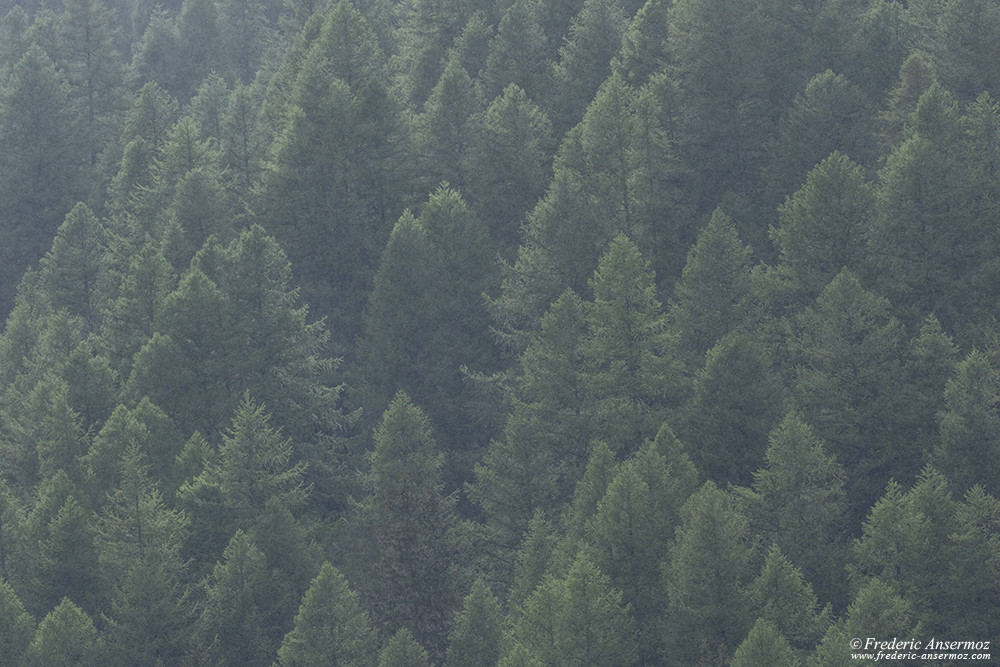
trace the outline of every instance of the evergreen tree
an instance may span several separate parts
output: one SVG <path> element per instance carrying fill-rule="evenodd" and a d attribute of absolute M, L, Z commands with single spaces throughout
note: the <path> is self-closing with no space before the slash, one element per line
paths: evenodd
<path fill-rule="evenodd" d="M 475 4 L 460 0 L 407 0 L 399 4 L 396 10 L 400 18 L 396 36 L 398 66 L 402 73 L 401 87 L 411 107 L 418 108 L 433 95 L 432 88 L 444 75 L 451 60 L 446 53 L 468 22 Z"/>
<path fill-rule="evenodd" d="M 377 637 L 367 615 L 359 605 L 357 596 L 349 587 L 342 574 L 327 562 L 322 567 L 303 598 L 292 631 L 287 634 L 278 652 L 279 664 L 284 667 L 326 664 L 347 665 L 361 667 L 375 663 Z"/>
<path fill-rule="evenodd" d="M 576 124 L 611 70 L 611 60 L 621 50 L 623 34 L 626 26 L 626 17 L 620 0 L 585 0 L 579 12 L 573 19 L 564 41 L 559 50 L 559 58 L 553 69 L 554 95 L 552 116 L 557 135 L 561 135 L 570 127 Z"/>
<path fill-rule="evenodd" d="M 426 650 L 414 638 L 409 629 L 404 627 L 397 631 L 384 646 L 378 656 L 378 667 L 430 667 L 431 663 Z"/>
<path fill-rule="evenodd" d="M 805 182 L 779 209 L 780 227 L 771 229 L 771 237 L 779 253 L 778 274 L 788 282 L 792 305 L 801 306 L 815 298 L 844 267 L 859 273 L 867 270 L 867 242 L 875 205 L 875 190 L 865 177 L 862 168 L 843 153 L 834 152 L 809 171 Z"/>
<path fill-rule="evenodd" d="M 284 117 L 272 148 L 269 168 L 263 179 L 257 208 L 261 220 L 286 248 L 307 302 L 326 317 L 337 341 L 350 341 L 359 333 L 365 295 L 369 292 L 378 254 L 385 245 L 407 189 L 404 173 L 409 140 L 400 105 L 386 85 L 384 57 L 371 29 L 350 2 L 344 0 L 335 5 L 318 26 L 306 28 L 317 32 L 293 71 L 282 74 L 295 79 L 288 91 Z"/>
<path fill-rule="evenodd" d="M 45 527 L 39 547 L 39 561 L 37 565 L 44 607 L 51 607 L 59 600 L 68 598 L 81 608 L 94 614 L 104 607 L 105 589 L 101 584 L 97 550 L 95 546 L 95 531 L 93 514 L 79 504 L 73 496 L 69 496 Z"/>
<path fill-rule="evenodd" d="M 914 451 L 915 444 L 898 424 L 905 411 L 900 404 L 902 397 L 894 388 L 905 384 L 902 363 L 905 342 L 901 325 L 891 314 L 888 301 L 864 289 L 858 279 L 846 268 L 831 281 L 814 304 L 798 316 L 793 351 L 797 363 L 793 385 L 793 401 L 805 420 L 828 446 L 847 472 L 848 520 L 859 520 L 875 500 L 890 477 L 906 480 L 914 478 L 919 454 Z"/>
<path fill-rule="evenodd" d="M 675 404 L 681 392 L 679 366 L 672 354 L 676 344 L 674 336 L 667 329 L 665 316 L 656 294 L 655 276 L 636 245 L 624 235 L 618 235 L 601 258 L 590 284 L 595 299 L 588 312 L 589 330 L 583 348 L 585 368 L 584 387 L 593 397 L 599 434 L 614 450 L 628 454 L 637 450 L 644 439 L 654 436 L 663 421 L 664 409 Z"/>
<path fill-rule="evenodd" d="M 475 581 L 470 592 L 466 597 L 462 608 L 456 615 L 455 627 L 451 635 L 445 661 L 446 667 L 460 667 L 468 665 L 496 665 L 501 655 L 503 635 L 502 631 L 503 617 L 499 603 L 485 582 L 480 578 Z"/>
<path fill-rule="evenodd" d="M 750 262 L 752 250 L 743 244 L 731 220 L 721 209 L 717 209 L 689 252 L 680 281 L 675 287 L 674 298 L 669 311 L 671 328 L 679 338 L 678 345 L 689 368 L 694 369 L 703 365 L 703 355 L 726 334 L 732 332 L 746 322 L 751 312 L 750 289 Z"/>
<path fill-rule="evenodd" d="M 57 309 L 64 308 L 72 314 L 83 318 L 89 330 L 94 331 L 99 325 L 101 312 L 110 296 L 108 233 L 104 225 L 84 203 L 78 203 L 68 214 L 56 233 L 51 249 L 40 261 L 41 268 L 40 279 L 53 307 Z"/>
<path fill-rule="evenodd" d="M 997 45 L 1000 37 L 1000 13 L 994 4 L 978 0 L 952 0 L 942 4 L 932 44 L 942 83 L 964 101 L 970 101 L 984 91 L 994 96 L 1000 96 L 1000 80 L 991 64 L 1000 56 Z"/>
<path fill-rule="evenodd" d="M 524 217 L 535 205 L 543 194 L 549 175 L 552 146 L 552 127 L 548 116 L 515 84 L 509 84 L 492 102 L 483 117 L 469 155 L 467 190 L 470 202 L 488 226 L 503 258 L 510 260 L 515 252 Z"/>
<path fill-rule="evenodd" d="M 746 484 L 754 467 L 758 466 L 763 457 L 768 434 L 780 417 L 785 390 L 781 379 L 765 345 L 757 338 L 734 333 L 725 336 L 707 353 L 704 367 L 695 375 L 692 399 L 679 411 L 676 424 L 681 438 L 695 455 L 695 464 L 709 478 L 721 483 Z"/>
<path fill-rule="evenodd" d="M 193 609 L 187 587 L 179 580 L 176 566 L 153 558 L 135 563 L 115 587 L 111 602 L 111 618 L 105 618 L 110 662 L 124 665 L 168 663 L 181 661 L 188 648 L 192 629 Z"/>
<path fill-rule="evenodd" d="M 238 529 L 223 552 L 223 561 L 217 562 L 206 585 L 204 606 L 198 624 L 195 640 L 199 642 L 207 658 L 217 664 L 264 666 L 272 664 L 282 637 L 275 637 L 274 629 L 266 626 L 264 619 L 268 605 L 268 575 L 263 554 L 256 547 L 250 537 Z"/>
<path fill-rule="evenodd" d="M 88 159 L 91 166 L 97 164 L 99 154 L 107 142 L 111 140 L 126 106 L 124 65 L 115 45 L 117 34 L 116 18 L 112 10 L 101 0 L 68 0 L 63 2 L 64 11 L 61 16 L 58 60 L 66 72 L 70 87 L 70 99 L 80 123 Z"/>
<path fill-rule="evenodd" d="M 790 667 L 796 667 L 801 664 L 788 642 L 774 624 L 762 618 L 758 618 L 750 632 L 733 654 L 731 667 L 751 667 L 764 664 L 783 665 Z"/>
<path fill-rule="evenodd" d="M 995 452 L 1000 443 L 1000 419 L 995 408 L 1000 400 L 1000 376 L 984 353 L 974 349 L 955 367 L 955 373 L 947 382 L 944 394 L 944 409 L 938 415 L 940 439 L 932 454 L 934 465 L 946 476 L 956 492 L 963 493 L 978 483 L 988 492 L 996 494 L 997 486 L 983 463 L 994 460 Z"/>
<path fill-rule="evenodd" d="M 14 590 L 6 580 L 0 577 L 0 642 L 5 647 L 4 654 L 0 659 L 0 665 L 11 667 L 21 664 L 21 660 L 30 642 L 35 630 L 35 621 L 27 612 L 24 606 L 18 598 Z"/>
<path fill-rule="evenodd" d="M 611 586 L 606 576 L 582 553 L 575 560 L 564 578 L 548 577 L 536 591 L 526 600 L 520 617 L 513 631 L 513 644 L 542 664 L 582 664 L 598 666 L 630 664 L 637 657 L 631 619 L 626 608 L 622 603 L 621 592 Z M 513 664 L 509 655 L 501 664 Z"/>
<path fill-rule="evenodd" d="M 817 644 L 831 622 L 831 609 L 829 605 L 820 612 L 817 597 L 799 569 L 786 558 L 777 545 L 772 546 L 765 559 L 761 572 L 747 587 L 751 604 L 758 615 L 758 623 L 762 620 L 771 625 L 794 647 L 802 651 L 810 649 Z"/>
<path fill-rule="evenodd" d="M 528 98 L 538 103 L 548 98 L 551 82 L 550 39 L 541 25 L 543 4 L 536 0 L 515 0 L 505 11 L 498 25 L 496 35 L 490 40 L 488 53 L 482 75 L 485 96 L 489 99 L 495 98 L 511 83 L 525 91 Z"/>
<path fill-rule="evenodd" d="M 697 488 L 697 473 L 680 444 L 667 427 L 663 425 L 655 440 L 649 441 L 631 458 L 623 463 L 607 487 L 607 492 L 598 504 L 589 526 L 586 552 L 591 554 L 596 566 L 607 574 L 613 586 L 622 591 L 624 600 L 629 606 L 637 631 L 637 648 L 640 660 L 648 663 L 662 660 L 661 620 L 667 601 L 661 578 L 661 569 L 680 518 L 679 508 Z"/>
<path fill-rule="evenodd" d="M 156 484 L 149 476 L 148 466 L 143 461 L 144 455 L 138 444 L 132 444 L 125 451 L 119 464 L 121 468 L 121 483 L 109 495 L 97 524 L 97 541 L 102 574 L 112 586 L 120 586 L 128 572 L 140 564 L 154 563 L 162 566 L 168 575 L 179 577 L 183 572 L 181 550 L 187 534 L 188 517 L 183 512 L 167 509 Z"/>
<path fill-rule="evenodd" d="M 33 638 L 24 655 L 23 664 L 27 667 L 69 666 L 74 665 L 86 666 L 102 664 L 102 655 L 103 645 L 91 618 L 68 598 L 64 598 L 39 624 Z"/>
<path fill-rule="evenodd" d="M 842 75 L 827 70 L 812 78 L 801 93 L 796 96 L 786 118 L 777 131 L 779 136 L 770 175 L 770 185 L 775 197 L 780 197 L 801 183 L 802 177 L 833 152 L 849 155 L 857 164 L 870 165 L 874 162 L 876 144 L 873 140 L 874 113 L 871 103 L 860 89 Z"/>
<path fill-rule="evenodd" d="M 669 599 L 665 645 L 667 653 L 692 665 L 700 659 L 711 660 L 714 655 L 731 656 L 750 628 L 749 603 L 744 586 L 749 580 L 752 552 L 748 544 L 749 528 L 747 519 L 735 506 L 733 497 L 709 481 L 690 497 L 681 508 L 682 524 L 677 528 L 676 537 L 663 572 Z M 704 554 L 713 554 L 713 558 L 707 560 Z"/>
<path fill-rule="evenodd" d="M 7 312 L 12 306 L 17 282 L 26 268 L 35 264 L 48 248 L 57 228 L 74 203 L 81 198 L 79 172 L 83 159 L 70 107 L 69 85 L 50 57 L 38 45 L 32 45 L 13 66 L 0 88 L 0 142 L 5 148 L 0 159 L 0 196 L 6 204 L 0 218 L 0 228 L 6 240 L 0 259 L 0 311 Z"/>
<path fill-rule="evenodd" d="M 456 57 L 451 57 L 423 106 L 423 112 L 417 119 L 417 144 L 422 163 L 420 171 L 424 180 L 424 190 L 431 190 L 443 181 L 460 190 L 464 190 L 468 179 L 468 162 L 474 139 L 478 132 L 479 117 L 481 113 L 480 103 L 472 80 Z"/>
<path fill-rule="evenodd" d="M 846 556 L 843 535 L 846 529 L 843 516 L 845 501 L 844 491 L 845 477 L 844 470 L 834 458 L 827 455 L 821 442 L 799 414 L 791 411 L 771 433 L 765 456 L 766 465 L 753 474 L 756 495 L 751 512 L 755 526 L 765 541 L 770 541 L 800 569 L 807 580 L 818 589 L 822 600 L 845 604 L 842 580 Z"/>
<path fill-rule="evenodd" d="M 304 481 L 306 464 L 293 458 L 293 443 L 271 424 L 271 417 L 264 405 L 256 403 L 246 394 L 233 416 L 231 428 L 223 434 L 216 460 L 208 462 L 198 477 L 182 486 L 178 492 L 178 502 L 192 513 L 192 527 L 196 536 L 195 553 L 204 562 L 227 540 L 233 528 L 247 530 L 252 522 L 264 509 L 269 500 L 274 499 L 287 509 L 300 509 L 311 491 Z"/>
<path fill-rule="evenodd" d="M 476 481 L 469 490 L 470 497 L 482 507 L 502 549 L 513 550 L 520 541 L 536 509 L 554 513 L 568 501 L 586 463 L 596 431 L 582 378 L 583 366 L 582 346 L 586 332 L 585 303 L 573 291 L 567 291 L 555 301 L 542 319 L 541 328 L 523 354 L 520 365 L 521 371 L 512 381 L 512 409 L 501 436 L 491 443 L 481 463 L 475 467 Z"/>
<path fill-rule="evenodd" d="M 438 450 L 426 416 L 402 391 L 392 401 L 374 432 L 375 447 L 369 457 L 371 468 L 364 478 L 365 497 L 360 506 L 360 520 L 373 551 L 367 568 L 365 590 L 377 624 L 388 633 L 409 627 L 437 660 L 444 655 L 461 584 L 457 567 L 457 515 L 454 508 L 454 498 L 441 496 L 443 456 Z"/>

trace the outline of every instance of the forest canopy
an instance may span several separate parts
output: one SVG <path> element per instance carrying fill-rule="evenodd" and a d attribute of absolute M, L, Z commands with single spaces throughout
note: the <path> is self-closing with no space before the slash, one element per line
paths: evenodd
<path fill-rule="evenodd" d="M 55 0 L 0 0 L 0 492 L 0 665 L 447 665 L 843 665 L 851 661 L 851 637 L 1000 641 L 1000 4 L 990 0 L 497 0 Z"/>

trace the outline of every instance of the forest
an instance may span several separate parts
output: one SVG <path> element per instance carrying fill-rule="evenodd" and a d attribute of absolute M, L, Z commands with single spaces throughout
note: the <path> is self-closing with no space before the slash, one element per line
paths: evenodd
<path fill-rule="evenodd" d="M 0 550 L 0 666 L 104 666 L 621 667 L 655 665 L 838 667 L 855 664 L 853 639 L 1000 643 L 1000 2 L 976 0 L 0 0 Z"/>

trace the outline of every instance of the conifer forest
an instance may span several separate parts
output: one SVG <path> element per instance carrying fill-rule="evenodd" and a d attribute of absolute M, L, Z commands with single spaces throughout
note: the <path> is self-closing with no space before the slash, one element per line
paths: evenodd
<path fill-rule="evenodd" d="M 881 649 L 915 649 L 893 665 L 994 664 L 1000 636 L 1000 2 L 991 0 L 0 0 L 0 666 L 630 667 L 634 666 L 837 667 L 872 664 Z"/>

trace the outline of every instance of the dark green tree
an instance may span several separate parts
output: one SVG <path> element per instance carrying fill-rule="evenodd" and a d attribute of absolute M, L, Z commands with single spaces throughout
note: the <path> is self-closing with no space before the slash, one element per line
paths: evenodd
<path fill-rule="evenodd" d="M 21 664 L 21 660 L 30 642 L 35 630 L 35 621 L 27 612 L 24 606 L 18 598 L 14 590 L 6 580 L 0 577 L 0 642 L 5 648 L 4 656 L 0 660 L 0 665 L 11 667 Z"/>
<path fill-rule="evenodd" d="M 788 641 L 774 624 L 763 618 L 758 618 L 750 632 L 733 654 L 731 667 L 751 667 L 764 664 L 785 665 L 789 667 L 796 667 L 802 663 L 793 651 Z"/>
<path fill-rule="evenodd" d="M 889 478 L 912 480 L 917 473 L 920 457 L 915 444 L 899 423 L 906 413 L 900 393 L 894 389 L 905 384 L 903 363 L 906 343 L 902 327 L 892 314 L 887 300 L 863 288 L 859 280 L 845 268 L 826 287 L 814 304 L 797 317 L 795 338 L 792 343 L 796 366 L 792 395 L 794 405 L 847 472 L 848 521 L 859 521 L 879 496 Z"/>
<path fill-rule="evenodd" d="M 70 86 L 50 57 L 38 45 L 32 45 L 11 68 L 0 89 L 0 142 L 5 148 L 0 159 L 0 196 L 6 204 L 0 218 L 0 229 L 7 240 L 0 255 L 0 304 L 3 312 L 8 312 L 13 303 L 17 283 L 25 269 L 34 265 L 48 249 L 58 227 L 75 202 L 81 198 L 80 168 L 84 160 L 70 105 Z"/>
<path fill-rule="evenodd" d="M 818 589 L 822 600 L 836 602 L 840 606 L 846 604 L 843 577 L 846 555 L 843 535 L 847 529 L 843 516 L 845 504 L 844 488 L 845 476 L 842 466 L 825 452 L 823 444 L 798 413 L 790 412 L 771 432 L 765 456 L 765 466 L 755 472 L 753 488 L 757 495 L 752 501 L 750 512 L 754 528 L 766 542 L 772 542 L 801 570 L 806 579 Z"/>
<path fill-rule="evenodd" d="M 95 331 L 99 326 L 102 311 L 110 297 L 111 290 L 109 268 L 108 229 L 84 203 L 78 203 L 68 214 L 56 233 L 51 249 L 40 261 L 40 279 L 54 309 L 64 308 L 72 314 L 82 317 L 89 331 Z"/>
<path fill-rule="evenodd" d="M 551 85 L 551 56 L 550 36 L 546 35 L 541 23 L 543 5 L 537 0 L 515 0 L 505 11 L 498 25 L 496 34 L 489 43 L 489 50 L 482 75 L 484 94 L 489 99 L 495 98 L 510 84 L 514 84 L 525 91 L 529 99 L 541 103 L 548 98 Z"/>
<path fill-rule="evenodd" d="M 821 610 L 813 588 L 803 576 L 800 570 L 787 559 L 776 544 L 769 550 L 760 573 L 747 587 L 751 605 L 758 617 L 770 624 L 794 647 L 803 652 L 812 648 L 817 644 L 830 625 L 832 613 L 829 605 Z"/>
<path fill-rule="evenodd" d="M 553 65 L 554 86 L 551 115 L 557 135 L 561 135 L 581 119 L 585 110 L 602 84 L 611 72 L 611 61 L 621 48 L 627 19 L 620 0 L 585 0 L 581 8 L 572 21 L 559 52 L 558 62 Z"/>
<path fill-rule="evenodd" d="M 267 627 L 264 618 L 268 604 L 268 575 L 264 557 L 251 538 L 241 530 L 237 530 L 223 552 L 223 560 L 217 563 L 206 583 L 204 602 L 195 637 L 206 657 L 216 664 L 266 666 L 274 661 L 282 636 L 273 637 L 275 628 Z"/>
<path fill-rule="evenodd" d="M 709 478 L 721 483 L 746 484 L 750 481 L 751 472 L 762 461 L 770 432 L 780 418 L 785 392 L 782 379 L 766 345 L 759 338 L 735 332 L 725 336 L 707 353 L 703 368 L 695 375 L 691 399 L 676 415 L 677 432 L 693 454 L 696 466 Z"/>
<path fill-rule="evenodd" d="M 436 659 L 443 658 L 461 590 L 458 556 L 458 523 L 454 497 L 442 496 L 444 459 L 432 435 L 427 416 L 400 391 L 388 407 L 374 433 L 375 446 L 369 457 L 371 467 L 362 480 L 366 494 L 359 507 L 359 520 L 372 550 L 365 572 L 364 593 L 378 625 L 389 634 L 408 627 Z"/>
<path fill-rule="evenodd" d="M 670 326 L 679 338 L 678 346 L 689 368 L 693 370 L 702 366 L 704 354 L 726 334 L 734 331 L 746 322 L 752 312 L 750 273 L 752 250 L 743 244 L 731 220 L 721 209 L 717 209 L 689 252 L 680 280 L 676 285 L 669 313 Z"/>
<path fill-rule="evenodd" d="M 868 268 L 868 241 L 875 205 L 875 189 L 866 179 L 862 167 L 841 152 L 834 152 L 809 171 L 804 184 L 778 208 L 780 227 L 772 228 L 771 237 L 778 251 L 779 261 L 776 273 L 785 283 L 791 305 L 802 306 L 816 298 L 844 267 L 862 275 Z"/>
<path fill-rule="evenodd" d="M 940 439 L 934 449 L 931 459 L 936 467 L 947 477 L 951 486 L 960 494 L 980 483 L 987 492 L 995 494 L 998 488 L 983 463 L 992 460 L 1000 443 L 1000 419 L 995 408 L 1000 400 L 1000 376 L 986 354 L 974 349 L 955 367 L 955 373 L 947 382 L 944 394 L 944 408 L 938 415 Z"/>
<path fill-rule="evenodd" d="M 745 587 L 751 576 L 753 552 L 749 543 L 749 522 L 736 505 L 733 497 L 709 480 L 685 502 L 681 509 L 681 520 L 663 575 L 669 598 L 665 644 L 666 653 L 691 664 L 701 659 L 712 661 L 714 655 L 730 657 L 751 627 L 750 605 Z M 704 554 L 714 554 L 710 560 Z"/>
<path fill-rule="evenodd" d="M 301 63 L 289 63 L 291 71 L 282 73 L 295 83 L 288 88 L 282 114 L 275 119 L 280 130 L 272 146 L 270 164 L 263 177 L 256 208 L 260 219 L 287 250 L 306 301 L 328 319 L 336 341 L 350 341 L 359 333 L 365 297 L 370 290 L 379 251 L 384 247 L 394 222 L 400 214 L 409 176 L 405 176 L 409 137 L 400 105 L 386 84 L 384 56 L 370 27 L 350 2 L 344 0 L 335 5 L 318 26 L 306 27 L 316 35 L 302 47 Z"/>
<path fill-rule="evenodd" d="M 520 371 L 512 380 L 512 408 L 501 435 L 491 443 L 481 463 L 475 467 L 476 480 L 469 490 L 470 497 L 483 508 L 489 525 L 502 550 L 512 552 L 520 542 L 536 509 L 541 509 L 552 518 L 569 499 L 589 457 L 592 442 L 597 432 L 582 375 L 584 369 L 582 347 L 586 331 L 585 303 L 573 291 L 566 291 L 551 307 L 542 319 L 541 328 L 522 355 Z"/>
<path fill-rule="evenodd" d="M 499 247 L 499 255 L 508 260 L 512 259 L 518 243 L 520 228 L 526 215 L 543 195 L 549 178 L 552 147 L 552 128 L 548 116 L 515 84 L 509 84 L 492 102 L 482 118 L 468 158 L 467 190 L 470 203 L 488 225 L 492 236 Z"/>

